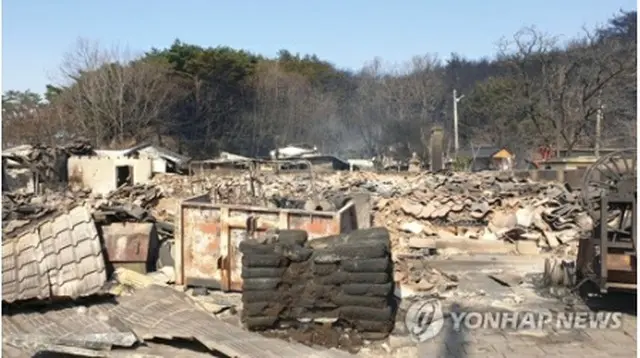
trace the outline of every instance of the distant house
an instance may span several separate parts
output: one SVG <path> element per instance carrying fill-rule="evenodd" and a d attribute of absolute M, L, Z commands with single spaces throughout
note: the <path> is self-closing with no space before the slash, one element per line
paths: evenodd
<path fill-rule="evenodd" d="M 2 151 L 3 173 L 3 190 L 20 191 L 31 193 L 38 192 L 42 184 L 60 185 L 66 182 L 67 174 L 66 169 L 67 155 L 61 151 L 51 148 L 35 147 L 31 145 L 22 145 L 9 148 Z"/>
<path fill-rule="evenodd" d="M 243 156 L 228 152 L 222 152 L 215 159 L 194 161 L 190 162 L 190 175 L 194 175 L 198 174 L 201 175 L 212 170 L 242 170 L 249 169 L 256 159 Z"/>
<path fill-rule="evenodd" d="M 350 170 L 352 170 L 371 171 L 375 169 L 375 165 L 374 160 L 370 159 L 348 159 L 347 161 L 350 166 Z"/>
<path fill-rule="evenodd" d="M 471 149 L 461 150 L 458 155 L 460 157 L 467 158 L 471 160 L 470 166 L 472 171 L 497 170 L 512 170 L 515 160 L 515 155 L 511 153 L 508 149 L 501 147 L 490 147 L 478 147 Z"/>
<path fill-rule="evenodd" d="M 299 144 L 295 145 L 289 145 L 285 147 L 276 149 L 270 151 L 270 157 L 273 159 L 280 159 L 298 157 L 306 155 L 313 155 L 318 154 L 317 147 L 305 144 Z"/>
<path fill-rule="evenodd" d="M 187 171 L 190 158 L 173 152 L 166 149 L 148 144 L 142 144 L 122 150 L 95 150 L 95 155 L 85 156 L 71 156 L 68 161 L 68 168 L 69 182 L 88 188 L 97 193 L 105 194 L 123 185 L 140 184 L 148 183 L 155 173 L 178 173 Z"/>
<path fill-rule="evenodd" d="M 155 173 L 180 172 L 186 171 L 191 158 L 157 146 L 146 143 L 143 143 L 127 149 L 119 150 L 95 150 L 96 155 L 99 157 L 107 157 L 114 158 L 118 157 L 135 158 L 147 158 L 152 160 L 152 172 Z"/>

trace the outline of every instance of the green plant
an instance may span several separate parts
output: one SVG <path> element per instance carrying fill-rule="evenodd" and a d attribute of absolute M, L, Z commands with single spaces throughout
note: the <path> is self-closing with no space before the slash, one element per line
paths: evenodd
<path fill-rule="evenodd" d="M 456 157 L 452 163 L 452 167 L 451 165 L 452 170 L 457 171 L 465 171 L 469 170 L 470 165 L 472 161 L 472 158 L 466 157 Z"/>

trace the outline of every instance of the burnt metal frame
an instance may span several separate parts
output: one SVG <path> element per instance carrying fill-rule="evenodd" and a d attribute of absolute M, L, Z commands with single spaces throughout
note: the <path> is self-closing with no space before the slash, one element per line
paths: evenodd
<path fill-rule="evenodd" d="M 636 217 L 637 198 L 636 191 L 625 195 L 603 195 L 600 199 L 600 220 L 599 237 L 593 238 L 594 244 L 599 245 L 600 250 L 600 268 L 599 276 L 596 280 L 602 293 L 606 293 L 609 287 L 614 286 L 607 282 L 608 276 L 607 260 L 609 248 L 627 250 L 632 251 L 625 253 L 629 256 L 637 256 L 637 215 Z M 612 205 L 623 208 L 626 210 L 631 209 L 632 225 L 632 230 L 631 234 L 632 238 L 631 242 L 617 242 L 610 239 L 609 234 L 610 230 L 607 224 L 608 218 L 608 205 Z"/>

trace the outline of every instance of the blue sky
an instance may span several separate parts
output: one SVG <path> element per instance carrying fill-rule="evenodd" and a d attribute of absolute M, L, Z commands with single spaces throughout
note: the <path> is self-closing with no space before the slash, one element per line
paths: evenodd
<path fill-rule="evenodd" d="M 591 26 L 603 23 L 620 9 L 630 10 L 638 8 L 635 0 L 539 0 L 535 1 L 513 0 L 405 0 L 393 1 L 371 0 L 325 0 L 321 1 L 287 0 L 172 0 L 2 0 L 2 6 L 2 89 L 32 90 L 39 93 L 55 76 L 62 57 L 80 37 L 98 41 L 106 46 L 117 44 L 138 51 L 170 45 L 175 38 L 202 46 L 226 45 L 272 56 L 280 49 L 303 53 L 314 53 L 340 67 L 355 69 L 378 56 L 391 63 L 403 62 L 418 54 L 437 53 L 443 59 L 455 52 L 474 59 L 495 54 L 496 43 L 501 37 L 511 35 L 523 26 L 534 25 L 547 32 L 568 37 L 579 34 L 583 25 Z"/>

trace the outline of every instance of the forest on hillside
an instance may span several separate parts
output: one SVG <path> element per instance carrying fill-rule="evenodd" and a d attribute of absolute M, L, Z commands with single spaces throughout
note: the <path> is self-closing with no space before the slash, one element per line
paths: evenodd
<path fill-rule="evenodd" d="M 316 55 L 299 55 L 283 49 L 273 59 L 229 47 L 205 47 L 176 40 L 167 48 L 154 49 L 140 56 L 132 56 L 125 51 L 104 48 L 88 40 L 79 40 L 74 50 L 65 56 L 60 69 L 64 78 L 61 83 L 47 86 L 44 97 L 32 92 L 6 91 L 3 95 L 3 147 L 31 143 L 54 144 L 83 136 L 98 147 L 116 147 L 142 141 L 150 141 L 198 158 L 211 158 L 221 150 L 247 155 L 263 155 L 274 147 L 294 143 L 309 143 L 328 153 L 352 157 L 370 157 L 384 152 L 392 147 L 404 156 L 414 151 L 425 158 L 428 154 L 428 135 L 432 126 L 440 124 L 451 139 L 453 90 L 465 96 L 458 104 L 461 148 L 482 145 L 506 146 L 520 155 L 540 146 L 569 149 L 595 146 L 596 118 L 599 108 L 603 114 L 601 146 L 635 146 L 637 89 L 636 75 L 637 13 L 620 11 L 601 27 L 570 40 L 562 39 L 535 28 L 526 28 L 503 39 L 491 59 L 470 60 L 454 53 L 444 60 L 433 54 L 415 56 L 402 66 L 388 67 L 378 58 L 358 71 L 344 71 Z"/>

